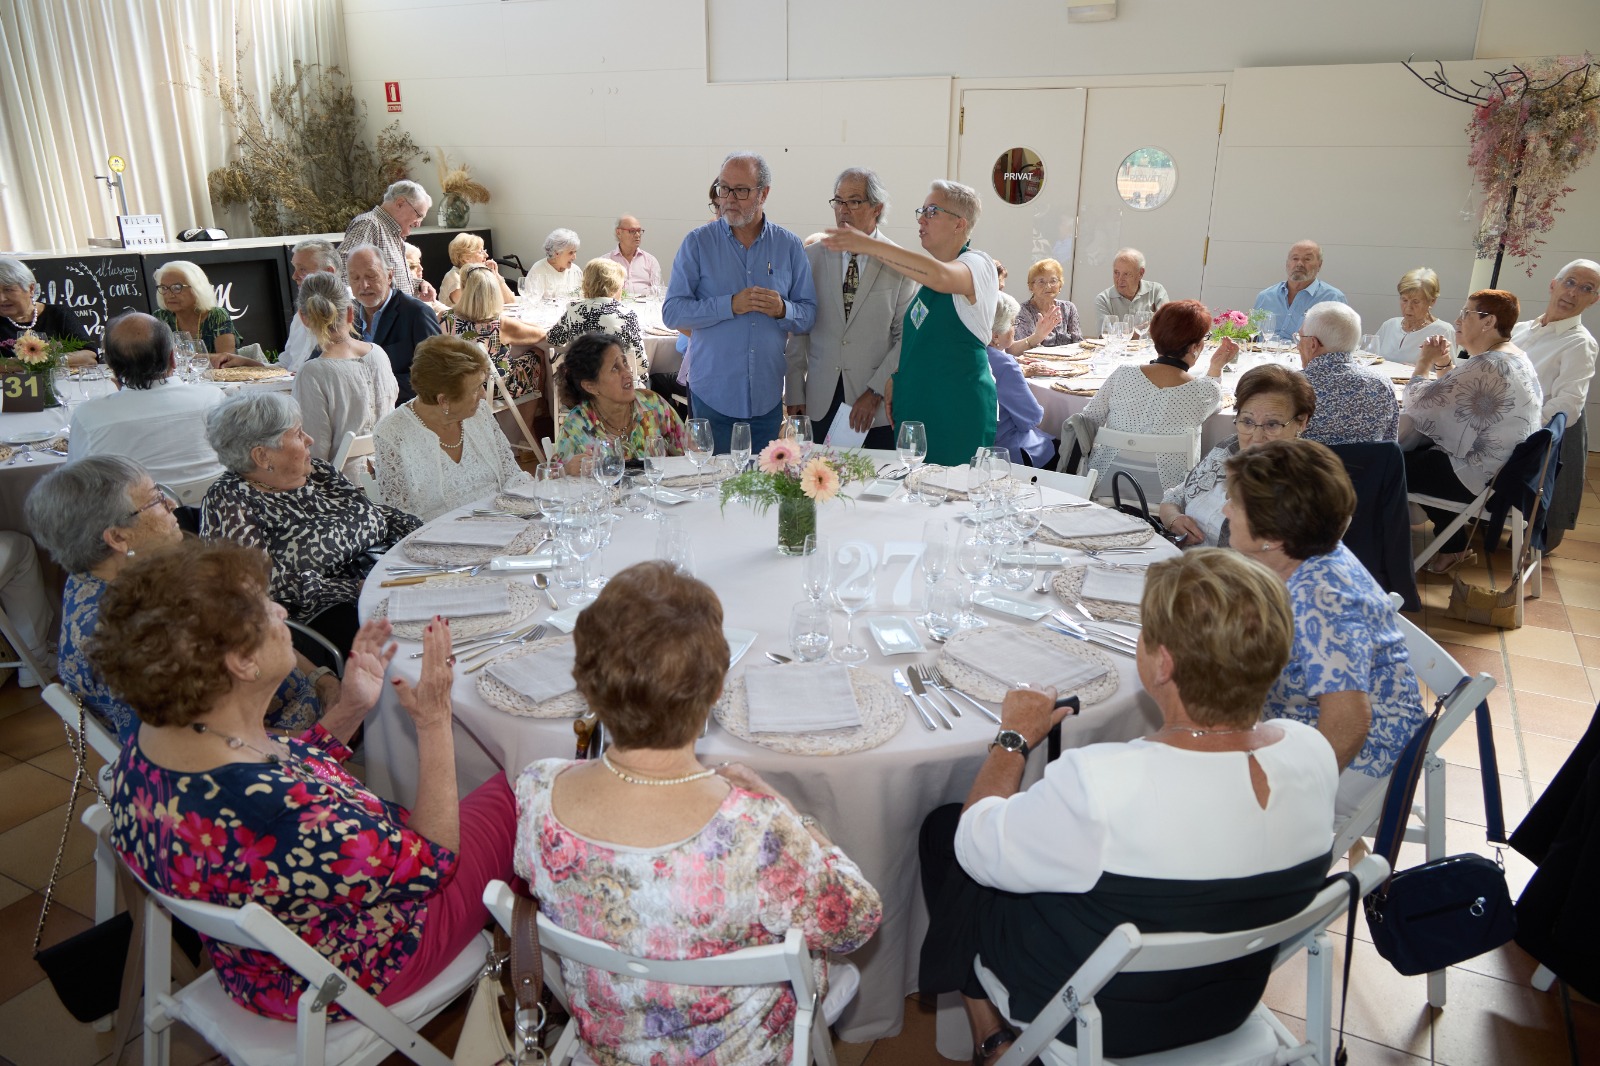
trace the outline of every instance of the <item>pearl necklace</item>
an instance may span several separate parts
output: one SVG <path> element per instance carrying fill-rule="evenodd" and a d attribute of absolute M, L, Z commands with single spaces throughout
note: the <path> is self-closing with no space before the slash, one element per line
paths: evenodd
<path fill-rule="evenodd" d="M 281 764 L 284 760 L 284 756 L 280 753 L 270 752 L 257 747 L 236 736 L 225 734 L 211 730 L 203 723 L 196 722 L 191 724 L 191 729 L 198 734 L 211 734 L 223 739 L 230 749 L 246 748 L 265 758 L 270 764 Z"/>
<path fill-rule="evenodd" d="M 30 300 L 30 307 L 32 311 L 32 316 L 29 320 L 26 325 L 18 322 L 8 316 L 0 316 L 5 318 L 19 334 L 33 328 L 36 323 L 39 316 L 42 305 Z"/>
<path fill-rule="evenodd" d="M 421 423 L 438 437 L 440 447 L 448 452 L 461 448 L 464 442 L 464 422 L 457 422 L 458 434 L 457 442 L 452 443 L 446 443 L 442 435 L 437 430 L 433 430 L 422 418 L 416 407 L 415 400 L 409 402 L 413 413 Z"/>
<path fill-rule="evenodd" d="M 694 773 L 674 778 L 658 778 L 636 777 L 616 767 L 609 759 L 608 753 L 602 752 L 600 761 L 608 770 L 626 783 L 638 785 L 657 786 L 670 786 L 683 784 L 715 776 L 715 769 L 707 769 Z"/>

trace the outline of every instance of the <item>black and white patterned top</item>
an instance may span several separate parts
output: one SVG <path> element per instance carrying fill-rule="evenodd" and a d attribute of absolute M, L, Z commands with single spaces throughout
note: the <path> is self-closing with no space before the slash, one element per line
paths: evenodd
<path fill-rule="evenodd" d="M 1374 441 L 1392 441 L 1398 437 L 1399 405 L 1389 380 L 1359 368 L 1349 352 L 1326 352 L 1311 360 L 1304 368 L 1304 376 L 1312 385 L 1316 400 L 1315 413 L 1303 435 L 1305 439 L 1328 445 Z"/>
<path fill-rule="evenodd" d="M 224 538 L 266 551 L 273 562 L 269 593 L 297 621 L 304 623 L 332 606 L 357 600 L 363 581 L 374 563 L 367 551 L 387 549 L 421 526 L 421 520 L 394 508 L 376 504 L 328 463 L 313 458 L 311 474 L 302 488 L 281 492 L 267 491 L 233 472 L 226 473 L 210 486 L 201 504 L 201 534 L 208 539 Z"/>
<path fill-rule="evenodd" d="M 618 300 L 608 297 L 575 300 L 570 303 L 560 321 L 549 331 L 548 340 L 551 345 L 565 345 L 587 332 L 606 332 L 621 336 L 624 341 L 624 354 L 633 370 L 637 387 L 648 387 L 648 366 L 643 346 L 641 329 L 635 312 L 622 306 Z"/>

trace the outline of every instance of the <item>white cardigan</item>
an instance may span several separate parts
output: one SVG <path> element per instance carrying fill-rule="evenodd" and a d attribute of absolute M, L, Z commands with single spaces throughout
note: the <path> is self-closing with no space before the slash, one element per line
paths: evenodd
<path fill-rule="evenodd" d="M 377 425 L 374 436 L 378 482 L 386 504 L 429 521 L 448 511 L 500 491 L 513 484 L 531 484 L 532 478 L 517 465 L 508 441 L 485 403 L 475 414 L 461 423 L 464 445 L 460 464 L 453 463 L 440 446 L 440 438 L 422 423 L 409 402 L 396 408 Z"/>

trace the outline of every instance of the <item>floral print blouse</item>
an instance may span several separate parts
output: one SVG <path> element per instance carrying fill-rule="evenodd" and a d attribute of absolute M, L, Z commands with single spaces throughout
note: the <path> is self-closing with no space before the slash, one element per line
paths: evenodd
<path fill-rule="evenodd" d="M 1399 408 L 1390 380 L 1362 369 L 1349 352 L 1326 352 L 1313 359 L 1304 367 L 1304 376 L 1312 385 L 1315 396 L 1315 412 L 1303 435 L 1305 439 L 1328 445 L 1374 441 L 1393 441 L 1398 435 Z"/>
<path fill-rule="evenodd" d="M 111 842 L 140 878 L 166 894 L 237 908 L 256 901 L 371 994 L 381 994 L 420 947 L 428 897 L 453 876 L 457 856 L 407 828 L 409 812 L 374 795 L 342 768 L 350 750 L 319 726 L 288 742 L 293 754 L 281 764 L 232 762 L 205 772 L 177 772 L 155 765 L 141 750 L 136 737 L 126 745 L 114 768 Z M 242 1006 L 259 1014 L 292 1022 L 305 983 L 271 954 L 212 942 L 208 947 L 223 989 Z"/>
<path fill-rule="evenodd" d="M 284 493 L 265 490 L 230 470 L 210 486 L 201 504 L 201 534 L 209 539 L 224 538 L 266 551 L 273 563 L 269 593 L 296 621 L 306 622 L 330 607 L 357 600 L 365 577 L 374 564 L 368 550 L 385 550 L 422 525 L 418 518 L 391 507 L 376 504 L 328 463 L 314 458 L 306 485 Z"/>
<path fill-rule="evenodd" d="M 653 392 L 640 390 L 635 393 L 635 414 L 629 434 L 624 438 L 625 458 L 643 458 L 648 439 L 652 436 L 663 437 L 668 455 L 683 455 L 686 447 L 686 432 L 681 419 L 674 409 Z M 568 411 L 563 420 L 556 443 L 556 457 L 565 460 L 585 453 L 592 443 L 615 435 L 604 426 L 592 404 L 586 402 Z"/>
<path fill-rule="evenodd" d="M 1453 472 L 1466 488 L 1475 494 L 1487 487 L 1518 445 L 1541 427 L 1542 388 L 1530 361 L 1519 349 L 1492 349 L 1459 364 L 1439 378 L 1412 377 L 1405 389 L 1402 409 L 1416 432 L 1422 433 L 1450 455 Z"/>
<path fill-rule="evenodd" d="M 91 574 L 70 574 L 67 580 L 62 607 L 62 622 L 58 644 L 58 672 L 63 682 L 80 700 L 88 711 L 97 715 L 115 731 L 120 741 L 126 743 L 137 730 L 140 722 L 134 709 L 116 695 L 90 665 L 87 656 L 88 643 L 97 625 L 101 599 L 109 583 Z M 296 667 L 275 692 L 266 720 L 268 727 L 278 731 L 300 733 L 317 723 L 324 712 L 309 676 Z"/>
<path fill-rule="evenodd" d="M 881 898 L 852 862 L 836 847 L 822 848 L 781 802 L 734 787 L 705 828 L 682 842 L 654 848 L 614 846 L 587 839 L 566 828 L 552 813 L 551 794 L 556 777 L 573 763 L 552 759 L 531 763 L 517 783 L 518 827 L 514 868 L 531 886 L 545 916 L 562 927 L 644 957 L 663 959 L 699 958 L 781 940 L 791 926 L 802 930 L 811 951 L 851 952 L 865 943 L 882 921 Z M 721 1066 L 790 1062 L 796 1004 L 788 987 L 698 988 L 643 981 L 592 971 L 562 959 L 562 975 L 584 1047 L 602 1066 L 624 1064 Z"/>
<path fill-rule="evenodd" d="M 641 329 L 635 312 L 622 306 L 616 298 L 604 297 L 571 301 L 561 319 L 550 330 L 547 339 L 551 345 L 565 345 L 587 332 L 607 332 L 623 338 L 623 351 L 633 372 L 636 385 L 643 387 L 648 384 L 648 364 L 643 346 Z"/>

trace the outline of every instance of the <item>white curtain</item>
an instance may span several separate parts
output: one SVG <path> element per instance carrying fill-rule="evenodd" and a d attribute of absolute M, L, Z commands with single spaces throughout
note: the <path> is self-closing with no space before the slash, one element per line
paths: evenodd
<path fill-rule="evenodd" d="M 251 235 L 244 210 L 232 209 L 221 218 L 210 204 L 206 173 L 227 162 L 227 134 L 218 102 L 200 92 L 202 58 L 252 92 L 264 105 L 274 77 L 291 74 L 294 60 L 331 66 L 345 63 L 342 0 L 0 0 L 0 250 L 23 252 L 83 246 L 90 236 L 116 236 L 117 199 L 95 174 L 109 174 L 106 157 L 119 154 L 129 165 L 123 179 L 130 214 L 162 214 L 169 237 L 187 227 L 219 225 L 235 236 Z"/>

